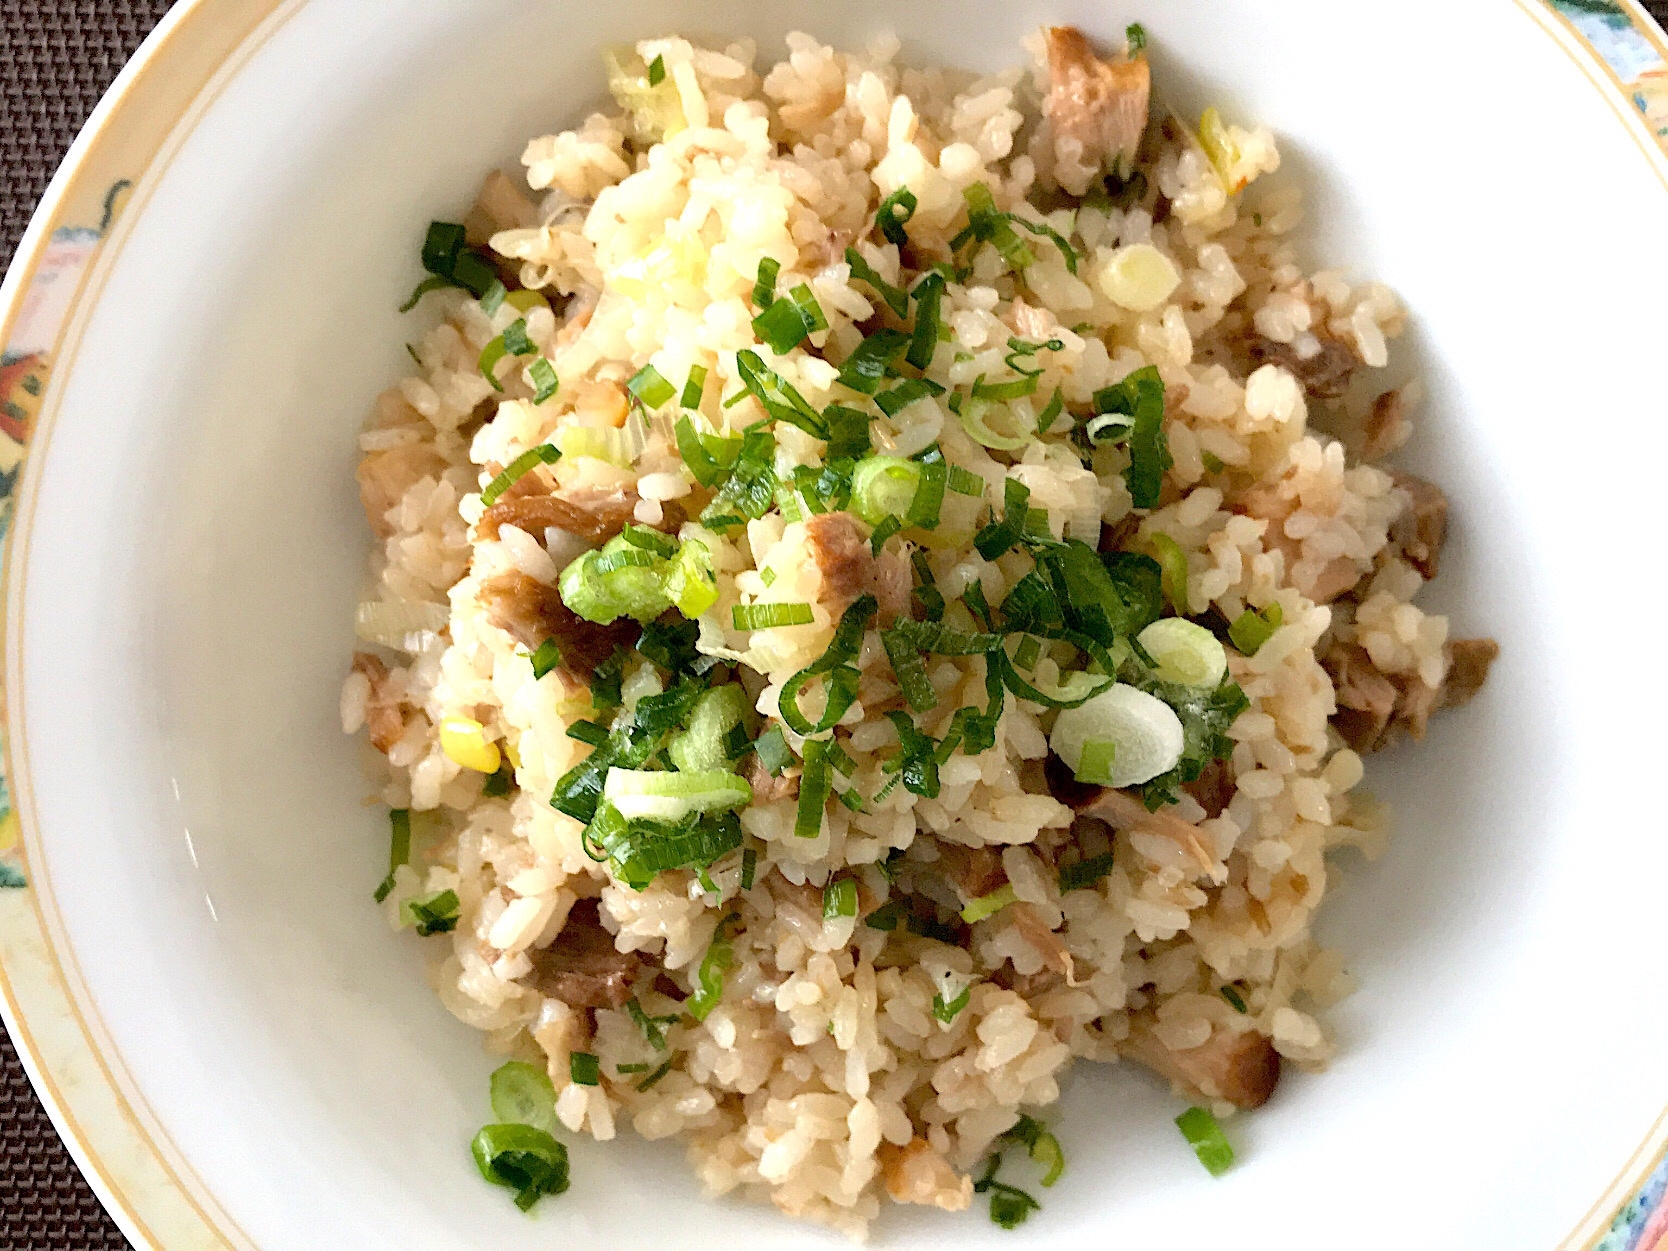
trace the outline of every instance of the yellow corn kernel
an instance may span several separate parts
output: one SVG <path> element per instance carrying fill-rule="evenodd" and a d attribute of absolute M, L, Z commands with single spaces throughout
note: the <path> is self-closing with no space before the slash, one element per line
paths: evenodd
<path fill-rule="evenodd" d="M 514 740 L 506 738 L 503 744 L 503 752 L 513 768 L 519 772 L 522 764 L 517 744 Z"/>
<path fill-rule="evenodd" d="M 440 728 L 440 741 L 444 754 L 459 765 L 489 775 L 497 772 L 501 762 L 501 753 L 496 745 L 486 741 L 484 727 L 478 722 L 462 716 L 443 719 Z"/>

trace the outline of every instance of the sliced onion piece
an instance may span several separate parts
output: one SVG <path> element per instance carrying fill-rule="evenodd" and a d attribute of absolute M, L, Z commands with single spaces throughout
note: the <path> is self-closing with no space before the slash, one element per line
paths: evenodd
<path fill-rule="evenodd" d="M 355 628 L 357 637 L 364 642 L 410 653 L 420 650 L 426 641 L 448 625 L 450 615 L 449 608 L 442 604 L 400 599 L 363 601 L 356 607 Z"/>

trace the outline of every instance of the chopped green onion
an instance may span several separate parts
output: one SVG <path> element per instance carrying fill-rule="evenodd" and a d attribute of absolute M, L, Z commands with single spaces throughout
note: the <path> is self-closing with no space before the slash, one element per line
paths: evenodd
<path fill-rule="evenodd" d="M 1210 1109 L 1195 1106 L 1179 1115 L 1174 1121 L 1192 1147 L 1201 1164 L 1215 1177 L 1221 1177 L 1235 1162 L 1234 1152 Z"/>
<path fill-rule="evenodd" d="M 466 241 L 466 228 L 460 224 L 435 221 L 430 223 L 421 252 L 421 260 L 425 269 L 432 274 L 450 276 Z"/>
<path fill-rule="evenodd" d="M 674 432 L 681 457 L 699 484 L 709 488 L 719 485 L 726 475 L 727 465 L 714 456 L 705 439 L 697 433 L 693 423 L 688 416 L 680 416 L 674 426 Z M 725 449 L 733 454 L 741 447 L 738 440 L 720 440 Z"/>
<path fill-rule="evenodd" d="M 779 261 L 772 257 L 766 256 L 760 260 L 752 300 L 753 306 L 761 311 L 769 307 L 775 300 L 775 289 L 781 267 Z"/>
<path fill-rule="evenodd" d="M 1012 214 L 997 211 L 990 189 L 984 183 L 973 183 L 962 191 L 968 212 L 968 226 L 950 241 L 951 251 L 957 251 L 969 241 L 990 242 L 1013 268 L 1022 269 L 1034 262 L 1035 256 L 1013 230 L 1009 222 Z"/>
<path fill-rule="evenodd" d="M 903 522 L 895 515 L 889 515 L 882 520 L 872 533 L 870 540 L 871 552 L 873 556 L 878 556 L 888 540 L 903 530 Z"/>
<path fill-rule="evenodd" d="M 899 900 L 894 899 L 864 917 L 864 925 L 883 932 L 891 932 L 895 931 L 904 913 L 903 906 Z"/>
<path fill-rule="evenodd" d="M 1046 223 L 1032 222 L 1015 214 L 1007 214 L 1010 223 L 1023 229 L 1036 236 L 1048 238 L 1060 251 L 1069 272 L 1076 276 L 1078 256 L 1075 248 L 1063 235 Z"/>
<path fill-rule="evenodd" d="M 529 376 L 535 388 L 533 403 L 537 405 L 545 403 L 556 395 L 559 389 L 559 379 L 551 363 L 541 356 L 529 368 Z"/>
<path fill-rule="evenodd" d="M 852 278 L 866 283 L 880 295 L 887 306 L 901 319 L 907 316 L 910 297 L 906 290 L 885 281 L 854 247 L 847 247 L 845 256 Z"/>
<path fill-rule="evenodd" d="M 568 737 L 595 746 L 600 746 L 608 741 L 609 735 L 608 730 L 596 722 L 580 721 L 569 726 L 564 733 Z"/>
<path fill-rule="evenodd" d="M 916 320 L 906 356 L 908 363 L 923 370 L 929 367 L 939 341 L 940 307 L 945 288 L 945 281 L 941 275 L 933 273 L 923 278 L 916 286 L 913 293 L 916 303 Z"/>
<path fill-rule="evenodd" d="M 1030 493 L 1029 488 L 1015 478 L 1007 478 L 1004 482 L 1004 514 L 1002 522 L 993 522 L 982 529 L 975 537 L 975 548 L 986 561 L 995 560 L 1021 541 L 1026 533 Z"/>
<path fill-rule="evenodd" d="M 574 1084 L 594 1087 L 600 1085 L 600 1060 L 595 1054 L 573 1051 L 570 1055 L 570 1081 Z"/>
<path fill-rule="evenodd" d="M 1056 387 L 1052 397 L 1038 417 L 1036 429 L 1039 435 L 1047 433 L 1051 428 L 1063 410 L 1064 404 L 1062 388 Z"/>
<path fill-rule="evenodd" d="M 773 419 L 785 421 L 802 429 L 814 437 L 826 440 L 830 432 L 827 420 L 786 380 L 765 365 L 762 358 L 750 349 L 737 352 L 737 370 L 744 385 Z"/>
<path fill-rule="evenodd" d="M 1002 383 L 986 384 L 981 377 L 975 381 L 971 390 L 971 399 L 995 402 L 1004 402 L 1028 396 L 1036 391 L 1038 383 L 1038 375 L 1032 374 L 1018 379 Z"/>
<path fill-rule="evenodd" d="M 822 414 L 828 426 L 827 457 L 830 463 L 839 460 L 856 460 L 868 454 L 871 448 L 870 431 L 870 417 L 863 412 L 838 405 L 830 405 Z"/>
<path fill-rule="evenodd" d="M 522 1211 L 528 1211 L 543 1195 L 556 1195 L 565 1192 L 569 1184 L 569 1166 L 567 1148 L 546 1131 L 522 1124 L 496 1124 L 483 1127 L 472 1141 L 471 1148 L 478 1170 L 487 1181 L 517 1191 L 515 1203 Z"/>
<path fill-rule="evenodd" d="M 1222 473 L 1226 468 L 1225 462 L 1211 452 L 1201 452 L 1201 462 L 1206 471 L 1212 473 Z"/>
<path fill-rule="evenodd" d="M 874 595 L 864 594 L 853 602 L 843 613 L 832 640 L 820 659 L 792 676 L 781 690 L 778 701 L 783 720 L 799 735 L 813 735 L 832 728 L 854 701 L 860 684 L 860 674 L 848 662 L 858 655 L 867 626 L 879 609 Z M 823 716 L 813 724 L 799 709 L 798 696 L 817 677 L 826 677 L 826 701 Z"/>
<path fill-rule="evenodd" d="M 1017 900 L 1015 889 L 1011 884 L 1006 884 L 996 890 L 972 900 L 962 909 L 961 916 L 963 921 L 972 924 L 989 917 Z"/>
<path fill-rule="evenodd" d="M 1129 54 L 1132 57 L 1144 50 L 1147 45 L 1148 38 L 1144 28 L 1140 23 L 1131 23 L 1126 29 L 1126 42 Z"/>
<path fill-rule="evenodd" d="M 908 512 L 916 496 L 922 468 L 915 462 L 894 456 L 877 455 L 863 459 L 853 468 L 851 484 L 851 508 L 865 521 L 873 525 L 881 525 L 890 517 L 898 517 Z"/>
<path fill-rule="evenodd" d="M 986 483 L 982 477 L 960 466 L 950 465 L 948 468 L 947 489 L 954 493 L 976 498 L 985 495 Z"/>
<path fill-rule="evenodd" d="M 938 704 L 938 695 L 927 676 L 921 656 L 905 634 L 895 628 L 881 631 L 881 640 L 905 698 L 913 710 L 920 712 L 928 711 Z"/>
<path fill-rule="evenodd" d="M 677 394 L 676 390 L 651 364 L 643 367 L 626 384 L 627 390 L 649 410 L 656 410 L 668 402 Z"/>
<path fill-rule="evenodd" d="M 1015 665 L 1020 669 L 1029 670 L 1034 667 L 1041 654 L 1041 643 L 1035 636 L 1027 635 L 1022 640 L 1013 657 Z"/>
<path fill-rule="evenodd" d="M 691 814 L 719 812 L 744 806 L 752 799 L 752 791 L 745 779 L 724 769 L 689 771 L 636 770 L 610 766 L 606 776 L 602 797 L 628 822 L 649 821 L 681 822 Z"/>
<path fill-rule="evenodd" d="M 1112 770 L 1116 757 L 1116 744 L 1113 740 L 1091 739 L 1082 744 L 1079 761 L 1074 771 L 1074 775 L 1078 781 L 1098 785 L 1111 785 Z"/>
<path fill-rule="evenodd" d="M 894 417 L 906 407 L 923 399 L 943 394 L 945 388 L 928 379 L 906 378 L 898 386 L 874 396 L 876 405 L 889 417 Z"/>
<path fill-rule="evenodd" d="M 400 911 L 402 923 L 413 927 L 418 936 L 424 937 L 455 930 L 459 921 L 460 901 L 455 891 L 447 889 L 408 900 L 401 904 Z"/>
<path fill-rule="evenodd" d="M 1032 1160 L 1045 1166 L 1046 1172 L 1040 1183 L 1045 1187 L 1052 1187 L 1059 1179 L 1065 1167 L 1063 1152 L 1057 1139 L 1042 1123 L 1029 1116 L 1021 1115 L 1019 1121 L 1002 1136 L 1024 1144 Z"/>
<path fill-rule="evenodd" d="M 797 302 L 792 299 L 780 299 L 774 301 L 753 319 L 752 326 L 757 337 L 777 355 L 783 355 L 806 339 L 812 331 L 812 326 Z"/>
<path fill-rule="evenodd" d="M 951 1023 L 969 1005 L 972 986 L 968 985 L 953 999 L 946 1001 L 941 993 L 936 995 L 932 1003 L 932 1013 L 935 1018 L 946 1025 Z"/>
<path fill-rule="evenodd" d="M 1237 989 L 1230 985 L 1225 985 L 1219 988 L 1219 993 L 1239 1014 L 1248 1014 L 1247 1004 Z"/>
<path fill-rule="evenodd" d="M 682 615 L 693 620 L 711 609 L 718 597 L 716 577 L 709 548 L 700 540 L 691 538 L 683 541 L 667 572 L 664 585 L 666 596 Z"/>
<path fill-rule="evenodd" d="M 649 1090 L 666 1076 L 671 1070 L 673 1066 L 673 1060 L 669 1058 L 639 1083 L 636 1088 L 640 1092 Z"/>
<path fill-rule="evenodd" d="M 687 409 L 699 409 L 708 372 L 705 366 L 697 364 L 691 366 L 684 388 L 680 397 L 680 406 Z"/>
<path fill-rule="evenodd" d="M 733 912 L 720 920 L 696 974 L 696 988 L 685 1002 L 685 1006 L 696 1021 L 704 1021 L 722 997 L 725 973 L 734 964 L 734 949 L 729 933 L 731 927 L 740 917 Z"/>
<path fill-rule="evenodd" d="M 633 997 L 626 1002 L 627 1013 L 643 1032 L 646 1040 L 656 1051 L 665 1051 L 667 1045 L 664 1027 L 678 1023 L 678 1015 L 656 1016 L 648 1015 L 637 998 Z"/>
<path fill-rule="evenodd" d="M 854 390 L 871 395 L 877 391 L 888 369 L 909 344 L 908 338 L 897 330 L 881 329 L 865 338 L 852 353 L 841 367 L 838 381 Z"/>
<path fill-rule="evenodd" d="M 989 1214 L 992 1222 L 1010 1231 L 1024 1222 L 1032 1211 L 1040 1210 L 1040 1203 L 1026 1191 L 996 1180 L 996 1175 L 1002 1160 L 1001 1153 L 992 1156 L 984 1174 L 974 1185 L 974 1192 L 978 1194 L 990 1193 Z"/>
<path fill-rule="evenodd" d="M 646 1063 L 628 1063 L 615 1066 L 617 1074 L 631 1074 L 648 1072 L 651 1066 Z"/>
<path fill-rule="evenodd" d="M 508 291 L 500 280 L 495 280 L 485 293 L 479 299 L 479 305 L 483 313 L 490 318 L 496 313 L 503 303 Z"/>
<path fill-rule="evenodd" d="M 502 761 L 498 770 L 487 778 L 482 788 L 481 795 L 486 798 L 498 798 L 509 794 L 514 785 L 515 779 L 514 767 L 507 758 Z"/>
<path fill-rule="evenodd" d="M 815 620 L 814 613 L 809 603 L 771 603 L 733 606 L 732 611 L 734 629 L 747 631 L 810 624 Z"/>
<path fill-rule="evenodd" d="M 388 874 L 378 887 L 374 895 L 375 902 L 380 903 L 384 902 L 395 886 L 395 873 L 398 868 L 409 863 L 411 854 L 411 814 L 409 809 L 400 808 L 390 810 L 390 826 L 391 832 Z"/>
<path fill-rule="evenodd" d="M 556 1091 L 546 1072 L 540 1067 L 521 1061 L 509 1061 L 495 1070 L 490 1079 L 490 1100 L 493 1114 L 499 1122 L 528 1125 L 553 1134 L 558 1124 L 555 1114 Z"/>
<path fill-rule="evenodd" d="M 830 328 L 827 318 L 808 283 L 800 283 L 791 289 L 789 294 L 805 320 L 809 333 L 816 333 Z"/>
<path fill-rule="evenodd" d="M 622 689 L 623 669 L 626 657 L 625 649 L 619 648 L 593 673 L 591 685 L 592 706 L 598 710 L 620 707 L 622 701 Z"/>
<path fill-rule="evenodd" d="M 820 835 L 824 812 L 832 782 L 830 765 L 827 756 L 828 743 L 824 740 L 810 739 L 804 743 L 804 770 L 800 786 L 794 831 L 795 835 L 802 838 L 814 838 Z"/>
<path fill-rule="evenodd" d="M 1244 655 L 1252 657 L 1283 623 L 1283 611 L 1279 602 L 1272 602 L 1260 613 L 1253 609 L 1248 608 L 1238 616 L 1230 626 L 1228 631 L 1230 642 Z"/>
<path fill-rule="evenodd" d="M 876 227 L 889 242 L 901 246 L 908 240 L 903 227 L 912 217 L 918 205 L 917 197 L 905 186 L 887 196 L 878 207 L 876 215 Z"/>
<path fill-rule="evenodd" d="M 823 901 L 823 920 L 855 916 L 858 908 L 857 886 L 855 880 L 848 878 L 835 878 L 825 887 Z"/>
<path fill-rule="evenodd" d="M 754 886 L 757 864 L 757 851 L 750 847 L 744 850 L 741 867 L 740 889 L 744 891 L 750 891 Z"/>
<path fill-rule="evenodd" d="M 794 757 L 780 726 L 773 724 L 753 743 L 753 749 L 760 763 L 772 777 L 779 777 L 783 771 L 792 761 Z"/>
<path fill-rule="evenodd" d="M 524 356 L 534 354 L 537 349 L 526 333 L 527 325 L 524 318 L 511 323 L 503 333 L 504 344 L 507 353 L 512 356 Z"/>
<path fill-rule="evenodd" d="M 1165 596 L 1179 614 L 1185 616 L 1188 611 L 1188 557 L 1181 547 L 1168 535 L 1158 532 L 1150 537 L 1162 571 L 1162 585 Z"/>
<path fill-rule="evenodd" d="M 518 456 L 481 491 L 482 505 L 489 507 L 495 503 L 507 489 L 538 464 L 554 464 L 561 458 L 562 452 L 555 446 L 549 443 L 543 443 L 525 451 Z"/>
<path fill-rule="evenodd" d="M 1164 475 L 1174 464 L 1164 431 L 1165 388 L 1156 366 L 1147 366 L 1131 373 L 1119 383 L 1095 393 L 1093 403 L 1096 414 L 1118 414 L 1130 417 L 1129 446 L 1131 461 L 1123 476 L 1137 508 L 1155 508 L 1161 495 Z"/>
<path fill-rule="evenodd" d="M 1062 867 L 1058 872 L 1059 888 L 1062 893 L 1092 887 L 1109 874 L 1114 866 L 1114 857 L 1111 851 Z"/>
<path fill-rule="evenodd" d="M 905 516 L 908 525 L 926 529 L 935 529 L 939 523 L 941 510 L 949 474 L 942 452 L 935 446 L 919 458 L 919 475 L 915 491 Z"/>
<path fill-rule="evenodd" d="M 649 65 L 647 71 L 647 78 L 648 84 L 651 88 L 659 85 L 666 78 L 666 68 L 663 55 L 657 55 Z"/>

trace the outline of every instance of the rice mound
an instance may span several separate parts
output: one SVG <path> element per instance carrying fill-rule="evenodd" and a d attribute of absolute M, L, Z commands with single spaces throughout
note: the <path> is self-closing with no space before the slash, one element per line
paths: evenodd
<path fill-rule="evenodd" d="M 403 902 L 449 888 L 460 900 L 456 931 L 424 939 L 439 997 L 497 1053 L 547 1065 L 565 1127 L 607 1141 L 625 1120 L 643 1138 L 686 1137 L 690 1163 L 712 1195 L 740 1191 L 860 1237 L 887 1198 L 957 1210 L 972 1202 L 972 1171 L 1023 1112 L 1052 1105 L 1071 1060 L 1139 1058 L 1224 1115 L 1235 1101 L 1185 1060 L 1249 1036 L 1304 1069 L 1324 1066 L 1335 1048 L 1321 1012 L 1351 989 L 1341 958 L 1310 936 L 1335 847 L 1381 848 L 1387 814 L 1360 790 L 1363 752 L 1443 703 L 1454 651 L 1446 622 L 1411 603 L 1435 563 L 1409 529 L 1419 486 L 1370 462 L 1406 437 L 1410 389 L 1371 393 L 1405 313 L 1385 286 L 1302 269 L 1288 237 L 1302 213 L 1266 130 L 1229 129 L 1236 166 L 1227 173 L 1174 118 L 1150 126 L 1124 198 L 1083 194 L 1093 172 L 1039 118 L 1050 75 L 1045 60 L 985 77 L 897 65 L 895 42 L 845 54 L 796 33 L 785 60 L 760 73 L 750 41 L 706 49 L 675 37 L 641 41 L 635 56 L 662 64 L 684 125 L 652 142 L 640 111 L 601 112 L 526 145 L 526 181 L 542 203 L 491 179 L 471 225 L 516 285 L 547 297 L 486 311 L 464 290 L 427 295 L 414 372 L 383 396 L 361 440 L 360 480 L 378 543 L 361 629 L 375 645 L 343 687 L 343 729 L 371 728 L 379 799 L 415 814 L 422 854 L 396 870 L 383 909 L 398 928 Z M 1003 509 L 1005 479 L 1023 482 L 1053 535 L 1151 553 L 1165 535 L 1185 554 L 1187 612 L 1224 623 L 1278 604 L 1280 624 L 1252 656 L 1229 649 L 1230 675 L 1248 697 L 1225 761 L 1153 821 L 1084 821 L 1046 778 L 1050 709 L 1009 697 L 990 751 L 945 759 L 934 799 L 889 783 L 899 685 L 872 630 L 860 651 L 861 691 L 836 730 L 846 755 L 835 788 L 866 798 L 861 812 L 829 802 L 817 838 L 795 837 L 796 798 L 769 787 L 739 814 L 757 876 L 744 892 L 739 853 L 696 872 L 671 871 L 634 890 L 586 852 L 581 823 L 550 806 L 553 787 L 592 750 L 567 730 L 597 716 L 584 672 L 533 677 L 528 641 L 503 628 L 482 588 L 513 574 L 548 588 L 584 545 L 563 531 L 481 533 L 482 488 L 524 451 L 580 426 L 626 439 L 630 464 L 574 454 L 534 471 L 569 497 L 626 499 L 632 521 L 709 545 L 719 600 L 700 620 L 700 651 L 748 673 L 757 713 L 774 718 L 783 682 L 826 652 L 842 606 L 801 520 L 777 508 L 737 529 L 709 530 L 668 421 L 632 404 L 623 385 L 648 363 L 679 388 L 694 365 L 711 371 L 699 411 L 716 431 L 738 430 L 766 414 L 741 391 L 735 353 L 751 348 L 816 407 L 853 401 L 835 375 L 883 307 L 845 261 L 849 245 L 888 283 L 909 285 L 920 258 L 949 256 L 975 182 L 1007 209 L 1069 238 L 1082 258 L 1075 275 L 1047 237 L 1026 233 L 1035 259 L 1020 279 L 990 246 L 943 293 L 944 342 L 927 374 L 948 388 L 1004 376 L 1009 337 L 1062 344 L 1028 359 L 1041 385 L 1013 408 L 1032 422 L 1058 387 L 1068 418 L 1011 454 L 980 445 L 938 396 L 873 419 L 875 443 L 908 457 L 937 441 L 947 461 L 985 479 L 984 498 L 948 504 L 942 532 L 893 540 L 920 552 L 948 602 L 975 584 L 994 606 L 1032 566 L 1022 549 L 986 561 L 972 548 L 972 526 Z M 1149 365 L 1163 378 L 1170 466 L 1158 507 L 1135 510 L 1117 445 L 1081 454 L 1069 431 L 1097 393 Z M 575 1007 L 540 962 L 572 918 L 605 929 L 614 953 L 640 953 L 633 1006 L 667 1023 L 661 1050 L 625 1006 Z M 954 923 L 969 862 L 1011 886 L 1015 903 L 961 930 L 958 942 L 863 920 L 907 890 Z M 751 295 L 764 257 L 781 262 L 778 291 L 806 282 L 830 325 L 779 358 L 758 344 Z M 514 789 L 496 797 L 441 748 L 439 726 L 450 717 L 477 721 L 514 764 Z M 941 736 L 954 710 L 985 703 L 982 656 L 929 656 L 926 670 L 940 703 L 919 724 Z M 560 383 L 544 404 L 525 359 L 498 371 L 501 395 L 478 367 L 482 350 L 517 319 Z M 699 1023 L 680 1011 L 717 927 L 730 913 L 734 956 L 719 1004 Z M 1156 248 L 1174 272 L 1139 311 L 1114 300 L 1120 249 Z M 733 628 L 735 604 L 810 603 L 812 623 L 749 632 Z M 917 197 L 905 257 L 873 229 L 878 203 L 905 186 Z M 1114 853 L 1112 870 L 1089 888 L 1060 891 L 1061 853 Z M 822 463 L 819 440 L 778 423 L 777 469 Z M 842 873 L 859 884 L 859 915 L 824 917 L 824 886 Z M 666 680 L 634 656 L 621 688 L 628 709 Z M 573 1052 L 600 1057 L 599 1086 L 570 1080 Z M 933 1003 L 961 986 L 967 1005 L 946 1024 Z"/>

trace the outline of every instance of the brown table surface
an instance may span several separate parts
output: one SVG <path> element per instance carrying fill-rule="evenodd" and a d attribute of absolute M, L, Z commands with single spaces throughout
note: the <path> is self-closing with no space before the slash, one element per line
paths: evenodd
<path fill-rule="evenodd" d="M 79 128 L 117 72 L 169 7 L 169 0 L 0 0 L 0 263 L 4 270 L 45 186 Z M 0 1028 L 0 1251 L 125 1251 L 128 1245 L 73 1165 L 32 1090 L 5 1033 Z M 1657 20 L 1668 26 L 1668 0 L 1644 0 Z"/>

